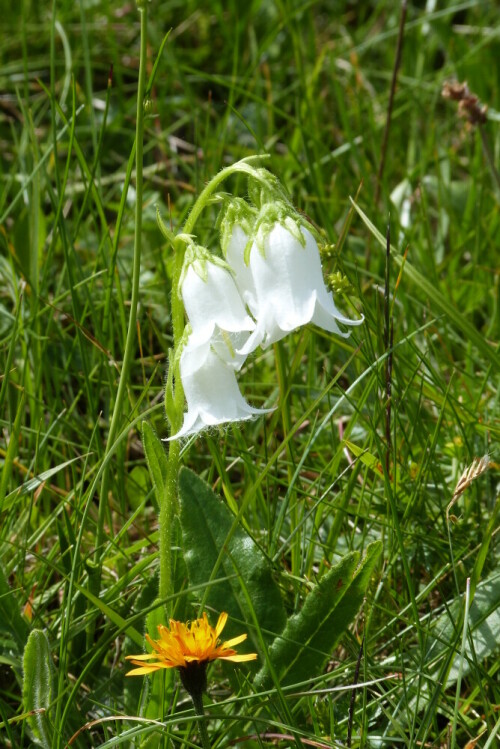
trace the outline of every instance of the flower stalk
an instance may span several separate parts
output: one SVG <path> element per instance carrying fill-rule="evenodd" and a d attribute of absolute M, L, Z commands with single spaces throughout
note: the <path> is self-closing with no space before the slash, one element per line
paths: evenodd
<path fill-rule="evenodd" d="M 199 730 L 203 749 L 211 749 L 211 744 L 208 733 L 207 724 L 207 719 L 204 711 L 202 693 L 203 692 L 195 693 L 194 692 L 190 694 L 195 712 L 200 719 L 198 722 Z"/>
<path fill-rule="evenodd" d="M 231 175 L 237 173 L 245 173 L 255 179 L 261 179 L 259 171 L 252 166 L 252 162 L 261 162 L 266 156 L 264 155 L 246 157 L 228 167 L 221 170 L 218 174 L 213 177 L 202 191 L 192 208 L 184 226 L 184 233 L 188 235 L 192 233 L 197 220 L 203 210 L 209 204 L 212 195 L 220 184 Z"/>
<path fill-rule="evenodd" d="M 184 403 L 184 390 L 175 359 L 175 354 L 184 334 L 184 306 L 179 290 L 186 246 L 181 237 L 173 237 L 162 223 L 159 214 L 157 214 L 159 228 L 172 246 L 175 256 L 172 283 L 171 309 L 174 347 L 170 363 L 171 371 L 167 380 L 166 413 L 169 423 L 171 436 L 178 433 L 182 426 Z M 172 532 L 173 522 L 177 509 L 177 481 L 180 464 L 180 454 L 181 448 L 179 440 L 173 440 L 169 445 L 167 473 L 163 499 L 160 507 L 159 520 L 159 558 L 160 562 L 159 579 L 159 598 L 165 602 L 173 595 L 172 576 Z M 210 202 L 217 187 L 232 174 L 239 172 L 255 175 L 257 171 L 250 165 L 263 157 L 252 156 L 224 169 L 209 182 L 198 197 L 183 227 L 183 235 L 191 235 L 197 220 L 204 209 Z M 177 369 L 177 377 L 173 375 Z"/>

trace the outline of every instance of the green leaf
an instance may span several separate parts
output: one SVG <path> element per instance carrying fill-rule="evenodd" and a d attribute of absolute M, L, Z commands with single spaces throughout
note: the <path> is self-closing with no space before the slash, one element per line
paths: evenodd
<path fill-rule="evenodd" d="M 21 428 L 21 423 L 24 412 L 24 392 L 20 399 L 14 423 L 11 430 L 9 442 L 0 478 L 0 512 L 3 508 L 4 500 L 11 475 L 15 457 L 16 457 L 19 444 L 19 436 Z"/>
<path fill-rule="evenodd" d="M 125 488 L 128 502 L 133 511 L 137 511 L 150 491 L 151 487 L 150 477 L 150 473 L 145 466 L 135 465 L 127 475 Z"/>
<path fill-rule="evenodd" d="M 158 508 L 162 504 L 167 473 L 168 465 L 167 457 L 163 445 L 148 422 L 143 421 L 142 430 L 143 443 L 146 459 L 154 487 Z"/>
<path fill-rule="evenodd" d="M 441 310 L 461 333 L 467 339 L 496 367 L 500 369 L 500 356 L 493 346 L 489 344 L 482 334 L 478 331 L 474 325 L 467 320 L 455 306 L 448 301 L 434 284 L 418 272 L 396 249 L 391 246 L 391 256 L 399 267 L 404 264 L 404 276 L 415 284 L 429 299 L 433 307 Z M 386 239 L 356 203 L 351 199 L 352 204 L 369 230 L 382 246 L 386 248 Z"/>
<path fill-rule="evenodd" d="M 2 567 L 0 567 L 0 632 L 5 632 L 17 643 L 19 655 L 23 651 L 29 634 L 29 628 L 26 622 L 21 615 L 19 609 L 19 605 L 4 573 Z"/>
<path fill-rule="evenodd" d="M 464 601 L 462 596 L 446 603 L 444 612 L 435 618 L 426 636 L 426 651 L 423 656 L 419 648 L 413 646 L 403 654 L 409 675 L 416 662 L 420 663 L 418 673 L 406 680 L 406 699 L 404 707 L 396 717 L 404 726 L 415 713 L 425 712 L 430 722 L 437 711 L 447 715 L 447 704 L 442 694 L 455 685 L 460 673 L 462 680 L 467 675 L 472 683 L 480 683 L 483 661 L 497 656 L 499 647 L 500 617 L 500 572 L 497 568 L 483 581 L 478 584 L 468 615 L 468 634 L 465 650 L 461 653 L 461 645 L 464 610 Z M 401 670 L 402 666 L 397 657 L 391 656 L 382 663 L 384 668 Z M 422 722 L 426 720 L 425 713 Z"/>
<path fill-rule="evenodd" d="M 168 704 L 171 698 L 175 675 L 175 669 L 165 669 L 156 674 L 153 674 L 149 679 L 148 691 L 141 710 L 141 716 L 154 720 L 162 717 L 168 709 Z M 150 612 L 146 618 L 146 631 L 152 639 L 157 640 L 159 636 L 158 629 L 159 624 L 166 624 L 163 605 L 159 600 L 158 607 Z M 152 740 L 150 746 L 158 746 Z M 147 652 L 151 652 L 152 648 L 148 645 Z M 148 741 L 145 746 L 149 746 Z"/>
<path fill-rule="evenodd" d="M 158 638 L 157 623 L 166 623 L 162 617 L 163 607 L 160 603 L 157 609 L 150 611 L 152 604 L 156 601 L 158 593 L 158 575 L 152 574 L 141 588 L 137 599 L 134 603 L 129 615 L 135 618 L 138 613 L 148 611 L 141 620 L 137 621 L 136 627 L 137 631 L 147 632 L 154 638 Z M 155 682 L 154 678 L 148 679 L 126 678 L 124 680 L 124 711 L 144 717 L 150 699 L 151 685 Z M 123 656 L 125 664 L 125 656 L 139 654 L 147 649 L 146 640 L 144 639 L 141 647 L 127 635 L 124 640 L 123 649 Z M 125 673 L 133 667 L 131 663 L 126 663 Z M 154 621 L 153 617 L 159 617 L 158 622 Z M 159 713 L 152 717 L 159 717 Z"/>
<path fill-rule="evenodd" d="M 131 625 L 118 613 L 101 599 L 92 593 L 89 589 L 74 582 L 74 587 L 99 609 L 103 615 L 109 619 L 119 630 L 124 632 L 134 642 L 141 648 L 143 645 L 143 638 L 134 626 Z M 87 561 L 87 570 L 90 576 L 90 565 Z"/>
<path fill-rule="evenodd" d="M 23 666 L 23 697 L 25 710 L 30 713 L 28 721 L 35 740 L 45 749 L 50 749 L 52 745 L 52 736 L 53 730 L 50 718 L 51 706 L 54 694 L 54 667 L 48 639 L 42 630 L 33 630 L 30 634 L 24 651 Z"/>
<path fill-rule="evenodd" d="M 500 571 L 496 570 L 487 578 L 478 584 L 469 612 L 469 627 L 470 637 L 467 642 L 462 668 L 462 677 L 476 669 L 477 664 L 496 653 L 499 648 L 500 616 Z M 445 659 L 449 658 L 447 672 L 444 678 L 445 687 L 449 687 L 456 682 L 460 666 L 461 656 L 458 651 L 461 635 L 461 623 L 464 601 L 461 597 L 447 604 L 446 611 L 437 618 L 429 632 L 427 652 L 424 660 L 429 672 L 428 686 L 435 682 L 438 676 L 443 679 L 440 669 Z M 455 653 L 450 647 L 450 643 L 455 643 Z M 416 654 L 410 652 L 410 659 Z"/>
<path fill-rule="evenodd" d="M 269 650 L 269 660 L 256 676 L 255 685 L 258 689 L 268 688 L 272 683 L 270 666 L 282 685 L 303 682 L 318 675 L 341 637 L 358 612 L 362 602 L 374 568 L 382 548 L 382 543 L 377 541 L 369 545 L 365 556 L 359 564 L 360 555 L 357 551 L 349 553 L 325 575 L 307 596 L 300 612 L 290 617 L 283 632 L 272 644 Z"/>
<path fill-rule="evenodd" d="M 42 484 L 55 475 L 77 461 L 83 460 L 88 457 L 91 453 L 87 453 L 76 457 L 62 463 L 35 476 L 31 478 L 20 487 L 9 493 L 5 498 L 5 502 L 2 508 L 4 510 L 10 509 L 19 496 L 25 495 L 37 489 Z"/>
<path fill-rule="evenodd" d="M 343 442 L 349 451 L 365 465 L 380 475 L 383 475 L 383 470 L 379 458 L 368 451 L 368 450 L 361 448 L 348 440 L 344 440 Z"/>
<path fill-rule="evenodd" d="M 264 639 L 268 641 L 284 628 L 286 616 L 279 589 L 272 576 L 269 562 L 255 542 L 241 526 L 233 515 L 205 482 L 188 469 L 182 468 L 179 478 L 180 513 L 184 554 L 191 585 L 206 586 L 204 603 L 218 612 L 225 611 L 238 623 L 234 628 L 234 634 L 241 634 L 241 622 L 258 624 Z M 230 620 L 227 626 L 227 637 L 232 636 Z M 255 636 L 253 646 L 259 648 L 259 640 Z M 253 650 L 251 645 L 246 650 Z"/>

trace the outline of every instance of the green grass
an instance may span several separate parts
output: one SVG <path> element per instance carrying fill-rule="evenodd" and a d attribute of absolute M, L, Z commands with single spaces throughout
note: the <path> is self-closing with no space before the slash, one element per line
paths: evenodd
<path fill-rule="evenodd" d="M 196 196 L 221 168 L 252 154 L 269 154 L 267 166 L 285 184 L 296 206 L 320 228 L 330 249 L 324 260 L 325 275 L 341 271 L 351 284 L 343 309 L 362 312 L 366 322 L 345 341 L 315 329 L 300 329 L 269 351 L 250 358 L 239 380 L 252 405 L 279 405 L 270 416 L 201 437 L 185 446 L 181 461 L 215 488 L 269 561 L 289 616 L 301 610 L 307 593 L 347 554 L 380 539 L 384 548 L 358 615 L 333 651 L 324 672 L 312 680 L 269 690 L 255 689 L 249 669 L 211 667 L 206 708 L 212 745 L 266 747 L 280 734 L 279 746 L 345 746 L 350 730 L 352 747 L 494 746 L 499 702 L 500 581 L 498 574 L 499 313 L 498 308 L 499 187 L 500 27 L 495 7 L 481 1 L 409 4 L 379 200 L 374 202 L 401 12 L 396 2 L 150 2 L 148 76 L 168 30 L 172 30 L 160 57 L 145 122 L 142 248 L 137 336 L 115 437 L 108 439 L 129 323 L 135 223 L 133 159 L 139 46 L 139 15 L 134 4 L 53 2 L 3 3 L 0 42 L 0 746 L 37 746 L 23 696 L 23 653 L 31 681 L 44 656 L 24 649 L 31 630 L 46 632 L 53 691 L 38 705 L 48 710 L 50 747 L 78 747 L 197 746 L 198 736 L 190 703 L 177 678 L 125 680 L 125 654 L 142 652 L 144 630 L 164 615 L 157 601 L 158 502 L 143 450 L 141 427 L 145 419 L 161 438 L 168 435 L 163 398 L 172 331 L 170 309 L 173 256 L 156 224 L 156 204 L 167 226 L 180 231 Z M 441 98 L 442 83 L 462 79 L 490 110 L 483 132 L 493 158 L 489 161 L 480 132 L 458 117 L 456 103 Z M 180 533 L 176 533 L 174 593 L 168 612 L 193 618 L 206 591 L 188 583 Z M 393 328 L 390 427 L 388 440 L 384 283 L 388 271 Z M 446 516 L 458 479 L 474 458 L 490 454 L 491 468 L 473 481 Z M 205 211 L 195 227 L 199 242 L 214 248 L 217 242 L 216 206 Z M 259 637 L 259 623 L 250 616 L 233 626 Z M 235 177 L 223 187 L 245 197 L 246 181 Z M 361 648 L 359 686 L 351 712 L 351 690 Z M 105 531 L 95 565 L 100 502 Z M 389 221 L 393 249 L 388 269 L 384 240 Z M 101 490 L 102 471 L 108 471 L 107 491 Z"/>

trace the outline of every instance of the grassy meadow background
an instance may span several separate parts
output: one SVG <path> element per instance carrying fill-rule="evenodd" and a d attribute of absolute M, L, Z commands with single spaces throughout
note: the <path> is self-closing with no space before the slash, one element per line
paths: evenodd
<path fill-rule="evenodd" d="M 500 574 L 498 568 L 499 312 L 500 178 L 500 30 L 498 7 L 494 2 L 409 2 L 386 149 L 384 140 L 401 16 L 400 3 L 280 0 L 149 2 L 148 75 L 170 28 L 146 107 L 142 251 L 137 338 L 116 440 L 109 452 L 107 436 L 119 379 L 130 309 L 135 199 L 133 161 L 140 21 L 135 2 L 1 0 L 0 43 L 0 747 L 194 746 L 198 741 L 189 701 L 176 679 L 167 679 L 163 693 L 143 679 L 125 680 L 125 653 L 140 653 L 147 616 L 164 610 L 155 602 L 158 565 L 158 506 L 140 435 L 146 421 L 160 438 L 168 436 L 163 400 L 171 332 L 170 307 L 172 256 L 156 224 L 156 205 L 166 223 L 179 232 L 197 193 L 222 167 L 251 154 L 269 154 L 266 165 L 284 183 L 294 203 L 324 233 L 324 267 L 343 310 L 366 321 L 345 341 L 308 326 L 247 362 L 239 381 L 252 406 L 279 408 L 266 417 L 198 437 L 184 446 L 182 462 L 209 483 L 232 513 L 244 508 L 240 522 L 269 560 L 288 615 L 300 610 L 307 592 L 345 555 L 380 539 L 384 546 L 359 613 L 314 680 L 265 693 L 254 686 L 249 668 L 211 666 L 207 704 L 213 746 L 493 747 L 499 727 Z M 30 631 L 45 631 L 47 679 L 52 687 L 40 715 L 35 696 L 23 700 L 23 653 Z M 176 592 L 168 611 L 181 619 L 197 617 L 203 593 L 186 578 L 181 542 L 175 544 Z M 464 81 L 488 108 L 487 122 L 477 128 L 458 117 L 457 102 L 442 99 L 442 85 L 449 80 Z M 94 562 L 103 458 L 109 466 L 104 541 Z M 216 206 L 205 211 L 196 228 L 199 242 L 217 248 Z M 258 621 L 233 621 L 234 633 L 259 631 Z M 462 473 L 472 464 L 466 487 L 447 511 Z M 223 188 L 245 197 L 246 182 L 234 178 Z M 393 252 L 388 264 L 384 244 L 388 223 Z M 386 317 L 394 328 L 392 348 L 385 333 Z M 473 461 L 487 455 L 491 461 L 487 471 Z M 40 676 L 27 670 L 24 689 Z M 361 683 L 351 704 L 353 682 Z"/>

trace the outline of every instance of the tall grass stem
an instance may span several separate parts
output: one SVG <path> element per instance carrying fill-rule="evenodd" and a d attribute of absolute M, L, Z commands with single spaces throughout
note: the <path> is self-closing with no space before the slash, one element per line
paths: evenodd
<path fill-rule="evenodd" d="M 136 328 L 141 260 L 143 172 L 144 101 L 146 76 L 147 40 L 147 5 L 139 6 L 140 22 L 140 53 L 137 95 L 136 126 L 136 188 L 135 221 L 131 301 L 127 333 L 122 366 L 106 446 L 105 457 L 112 448 L 122 417 L 123 403 L 129 375 L 136 338 Z M 109 463 L 103 472 L 100 495 L 97 532 L 96 550 L 97 560 L 99 564 L 102 558 L 104 538 L 104 526 L 107 507 L 107 496 L 109 484 Z"/>

